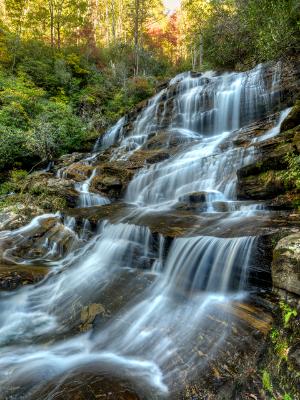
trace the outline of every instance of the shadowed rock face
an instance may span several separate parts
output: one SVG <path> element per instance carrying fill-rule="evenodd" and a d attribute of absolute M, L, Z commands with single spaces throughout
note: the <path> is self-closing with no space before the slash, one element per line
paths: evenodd
<path fill-rule="evenodd" d="M 60 158 L 49 173 L 33 174 L 24 185 L 33 197 L 47 187 L 49 197 L 61 196 L 66 202 L 62 213 L 36 217 L 29 226 L 20 228 L 9 214 L 3 220 L 3 226 L 19 228 L 0 233 L 1 249 L 4 265 L 0 269 L 0 309 L 0 342 L 4 350 L 0 362 L 0 383 L 5 399 L 100 399 L 137 400 L 256 399 L 265 398 L 260 371 L 274 317 L 278 317 L 278 300 L 271 292 L 272 284 L 296 294 L 298 234 L 300 218 L 287 196 L 297 195 L 295 187 L 287 189 L 280 175 L 287 165 L 285 155 L 290 152 L 299 154 L 298 133 L 294 110 L 285 123 L 289 130 L 279 133 L 279 123 L 286 106 L 290 106 L 295 96 L 299 74 L 295 65 L 281 65 L 281 81 L 276 66 L 270 63 L 245 74 L 182 74 L 162 87 L 162 91 L 120 121 L 98 142 L 94 153 L 69 155 Z M 298 346 L 293 340 L 288 358 L 290 365 L 297 365 Z M 82 195 L 90 199 L 80 208 Z"/>
<path fill-rule="evenodd" d="M 295 233 L 297 234 L 290 235 L 280 240 L 274 250 L 273 260 L 272 267 L 272 277 L 274 286 L 278 288 L 283 289 L 287 291 L 295 294 L 300 296 L 300 233 Z"/>
<path fill-rule="evenodd" d="M 289 161 L 287 157 L 298 157 L 300 154 L 300 127 L 299 123 L 300 115 L 299 104 L 297 103 L 292 109 L 288 116 L 281 124 L 281 131 L 279 135 L 270 139 L 256 144 L 257 151 L 259 155 L 258 161 L 243 168 L 238 171 L 238 189 L 237 194 L 239 199 L 272 199 L 272 204 L 275 206 L 290 208 L 297 207 L 297 201 L 299 202 L 300 196 L 299 189 L 296 182 L 291 178 L 289 182 L 284 178 L 284 174 L 289 165 Z"/>

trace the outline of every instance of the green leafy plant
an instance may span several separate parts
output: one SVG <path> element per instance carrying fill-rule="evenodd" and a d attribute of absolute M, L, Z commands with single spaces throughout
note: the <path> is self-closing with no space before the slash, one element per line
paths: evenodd
<path fill-rule="evenodd" d="M 271 380 L 270 375 L 267 370 L 263 370 L 262 375 L 262 381 L 264 390 L 265 390 L 271 394 L 272 394 L 273 390 L 273 388 Z"/>
<path fill-rule="evenodd" d="M 279 304 L 282 312 L 282 316 L 284 324 L 284 327 L 288 327 L 289 325 L 290 319 L 297 316 L 297 311 L 295 308 L 291 308 L 288 304 L 281 300 Z"/>
<path fill-rule="evenodd" d="M 287 186 L 293 186 L 297 188 L 298 189 L 300 189 L 300 155 L 292 154 L 288 153 L 285 157 L 285 161 L 287 162 L 288 166 L 287 170 L 282 173 L 282 177 L 284 181 Z"/>

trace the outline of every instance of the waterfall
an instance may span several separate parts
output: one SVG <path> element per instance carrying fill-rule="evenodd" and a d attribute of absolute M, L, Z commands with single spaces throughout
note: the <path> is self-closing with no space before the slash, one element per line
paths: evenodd
<path fill-rule="evenodd" d="M 93 155 L 83 161 L 92 166 L 100 152 L 109 150 L 112 161 L 128 160 L 134 152 L 144 149 L 148 140 L 163 131 L 171 138 L 175 136 L 185 145 L 167 159 L 152 165 L 145 165 L 130 182 L 124 200 L 133 206 L 112 222 L 102 218 L 94 235 L 87 216 L 78 232 L 76 218 L 47 215 L 34 219 L 29 225 L 14 231 L 0 233 L 0 240 L 4 245 L 4 256 L 12 263 L 27 265 L 32 262 L 47 263 L 52 271 L 38 284 L 21 288 L 15 292 L 0 292 L 0 341 L 3 349 L 0 364 L 0 383 L 4 398 L 37 399 L 44 385 L 60 379 L 72 371 L 92 365 L 108 376 L 126 378 L 145 393 L 144 398 L 153 399 L 172 398 L 172 389 L 183 386 L 186 369 L 204 371 L 224 345 L 226 355 L 226 344 L 236 320 L 233 311 L 234 303 L 245 301 L 250 289 L 248 279 L 257 249 L 257 237 L 246 234 L 227 237 L 227 226 L 239 219 L 246 228 L 248 218 L 267 212 L 261 204 L 250 204 L 236 201 L 237 170 L 257 159 L 255 144 L 278 134 L 281 123 L 290 110 L 282 111 L 274 126 L 260 137 L 252 139 L 248 146 L 236 146 L 235 142 L 244 127 L 265 117 L 279 104 L 280 64 L 273 67 L 261 65 L 249 72 L 218 74 L 211 72 L 201 74 L 183 73 L 171 80 L 168 86 L 154 96 L 137 116 L 129 130 L 127 117 L 122 118 L 96 142 Z M 164 224 L 164 215 L 174 215 L 186 206 L 193 209 L 192 217 L 210 222 L 211 215 L 218 215 L 218 237 L 206 234 L 205 224 L 196 231 L 192 225 L 184 234 L 165 236 L 158 230 L 130 222 L 134 215 L 137 219 L 148 215 L 149 220 L 159 212 L 162 216 L 159 226 Z M 80 198 L 80 208 L 108 205 L 109 199 L 90 192 L 90 186 L 97 173 L 96 166 L 86 181 L 76 185 Z M 15 256 L 15 250 L 29 239 L 34 243 L 42 223 L 49 223 L 50 218 L 52 222 L 44 241 L 45 252 L 37 256 L 29 249 L 24 249 L 24 258 Z M 64 255 L 56 246 L 68 240 L 70 244 Z M 53 238 L 51 228 L 58 225 L 61 233 Z M 272 69 L 271 79 L 265 79 L 265 70 Z M 64 177 L 64 171 L 60 169 L 59 176 Z M 238 339 L 232 337 L 234 347 Z M 220 212 L 220 202 L 225 211 Z M 91 316 L 90 308 L 96 312 Z"/>
<path fill-rule="evenodd" d="M 82 183 L 76 185 L 76 188 L 79 193 L 80 197 L 79 198 L 79 207 L 87 208 L 88 207 L 103 205 L 108 204 L 110 203 L 109 199 L 105 197 L 95 193 L 92 193 L 89 191 L 91 183 L 97 172 L 96 168 L 95 167 L 90 177 Z"/>

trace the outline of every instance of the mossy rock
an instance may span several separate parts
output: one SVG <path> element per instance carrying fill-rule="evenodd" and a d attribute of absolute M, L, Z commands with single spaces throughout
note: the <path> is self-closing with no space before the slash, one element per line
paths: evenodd
<path fill-rule="evenodd" d="M 272 269 L 272 273 L 273 285 L 278 288 L 286 290 L 299 296 L 300 294 L 300 233 L 295 233 L 297 234 L 290 235 L 280 240 L 274 250 L 273 257 Z"/>
<path fill-rule="evenodd" d="M 291 129 L 300 124 L 300 100 L 297 100 L 296 103 L 284 121 L 282 122 L 281 127 L 281 132 L 287 131 L 287 130 Z"/>

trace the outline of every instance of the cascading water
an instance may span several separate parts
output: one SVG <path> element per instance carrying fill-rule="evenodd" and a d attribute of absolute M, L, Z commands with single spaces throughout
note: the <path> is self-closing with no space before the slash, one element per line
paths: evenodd
<path fill-rule="evenodd" d="M 204 231 L 195 235 L 191 226 L 190 235 L 173 240 L 172 244 L 161 235 L 153 235 L 147 227 L 128 224 L 124 215 L 117 223 L 102 222 L 96 235 L 87 243 L 79 245 L 62 260 L 53 263 L 53 272 L 43 281 L 34 287 L 21 288 L 17 293 L 0 293 L 1 310 L 0 314 L 2 353 L 0 364 L 0 382 L 5 399 L 37 399 L 44 384 L 73 370 L 92 364 L 129 379 L 137 384 L 149 388 L 145 398 L 154 399 L 168 396 L 169 387 L 188 367 L 201 370 L 213 359 L 230 333 L 232 318 L 227 310 L 247 293 L 247 278 L 256 244 L 256 237 L 247 235 L 229 238 L 206 236 Z M 256 153 L 253 146 L 245 148 L 233 146 L 241 128 L 265 116 L 278 103 L 279 67 L 274 68 L 271 82 L 267 84 L 264 79 L 264 65 L 249 72 L 218 75 L 211 72 L 199 75 L 182 74 L 171 81 L 168 86 L 155 96 L 137 118 L 131 131 L 124 130 L 125 118 L 121 119 L 96 145 L 96 152 L 114 146 L 111 159 L 128 158 L 160 130 L 166 130 L 171 138 L 174 133 L 184 139 L 185 145 L 179 153 L 162 162 L 143 168 L 130 183 L 125 197 L 126 201 L 134 204 L 136 215 L 174 209 L 192 195 L 197 196 L 205 206 L 197 211 L 203 215 L 215 212 L 214 203 L 224 202 L 232 217 L 245 218 L 244 209 L 231 206 L 236 199 L 236 171 L 256 158 Z M 80 319 L 80 308 L 92 303 L 97 305 L 101 323 L 93 332 L 74 335 L 73 328 Z M 95 174 L 95 169 L 90 178 L 79 187 L 82 207 L 105 204 L 103 200 L 90 195 L 89 186 Z M 30 225 L 24 230 L 1 234 L 5 238 L 10 235 L 16 246 L 20 237 L 34 228 Z M 277 125 L 258 140 L 265 140 L 278 133 L 281 120 L 289 111 L 284 111 Z M 101 304 L 107 302 L 107 292 L 115 314 L 106 313 Z M 71 230 L 75 227 L 74 219 L 65 219 L 65 228 Z M 122 287 L 117 286 L 116 295 L 111 290 L 121 279 Z M 28 373 L 33 381 L 25 384 Z M 250 208 L 253 216 L 259 207 Z M 196 355 L 191 349 L 200 345 Z"/>
<path fill-rule="evenodd" d="M 79 206 L 84 208 L 89 207 L 103 205 L 108 204 L 110 203 L 109 199 L 105 197 L 95 193 L 91 193 L 89 190 L 91 183 L 97 172 L 96 168 L 95 168 L 92 173 L 90 177 L 85 181 L 83 183 L 79 184 L 76 185 L 76 188 L 80 195 L 79 200 Z"/>

